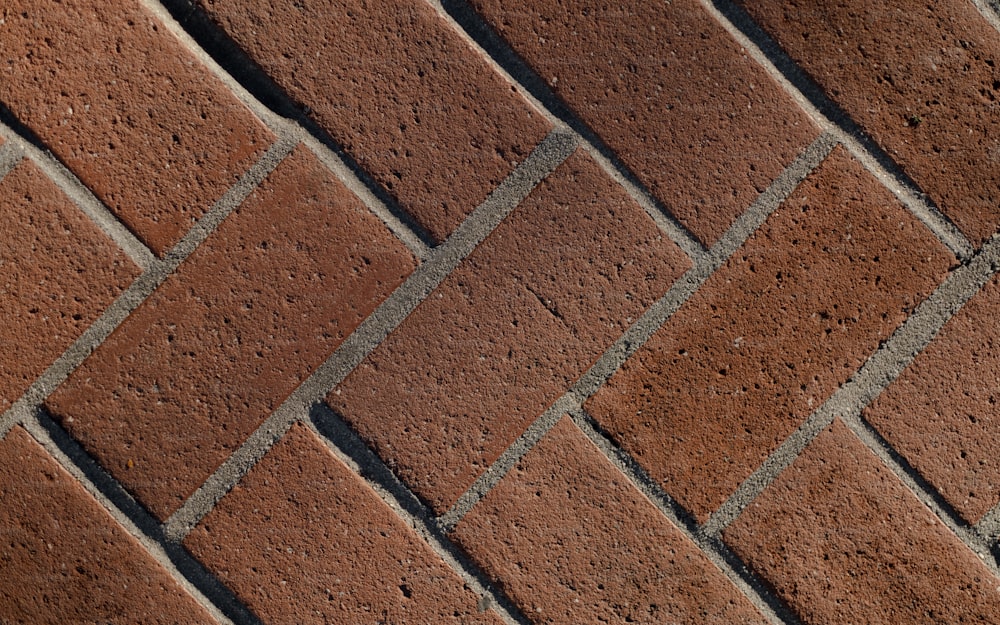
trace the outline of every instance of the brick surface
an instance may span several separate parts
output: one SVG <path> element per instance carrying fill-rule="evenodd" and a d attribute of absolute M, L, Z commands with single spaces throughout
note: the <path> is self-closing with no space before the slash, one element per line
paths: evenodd
<path fill-rule="evenodd" d="M 291 97 L 310 109 L 312 115 L 436 240 L 443 240 L 547 133 L 551 126 L 422 0 L 389 0 L 372 5 L 358 0 L 322 0 L 294 3 L 271 0 L 198 0 L 200 4 Z"/>
<path fill-rule="evenodd" d="M 566 624 L 606 622 L 691 624 L 714 623 L 746 624 L 767 622 L 704 555 L 604 458 L 568 418 L 564 417 L 526 457 L 457 525 L 452 535 L 517 602 L 523 613 L 538 623 Z"/>
<path fill-rule="evenodd" d="M 3 623 L 63 625 L 73 623 L 97 623 L 206 624 L 215 622 L 115 520 L 21 428 L 15 428 L 0 443 L 0 552 L 0 619 Z"/>
<path fill-rule="evenodd" d="M 938 337 L 921 353 L 899 379 L 863 414 L 904 457 L 969 521 L 975 523 L 1000 500 L 1000 460 L 996 453 L 1000 443 L 996 417 L 997 389 L 1000 378 L 1000 331 L 994 321 L 1000 308 L 1000 282 L 995 278 L 945 325 Z"/>
<path fill-rule="evenodd" d="M 675 280 L 689 264 L 673 243 L 663 237 L 646 214 L 583 153 L 578 151 L 526 199 L 406 321 L 327 398 L 330 405 L 344 416 L 421 497 L 440 513 L 447 509 L 498 456 Z"/>
<path fill-rule="evenodd" d="M 909 313 L 942 279 L 952 259 L 935 239 L 840 147 L 768 218 L 767 222 L 663 326 L 585 406 L 670 494 L 704 521 L 766 457 L 841 385 Z"/>
<path fill-rule="evenodd" d="M 415 265 L 412 256 L 305 148 L 298 148 L 228 219 L 46 402 L 50 411 L 105 467 L 160 518 L 166 518 L 209 476 L 315 367 L 321 364 L 350 332 L 405 278 Z"/>
<path fill-rule="evenodd" d="M 302 425 L 296 425 L 185 540 L 184 545 L 235 590 L 241 599 L 269 624 L 342 623 L 501 623 L 493 612 L 480 613 L 477 598 L 429 547 L 355 474 L 327 450 L 319 440 Z"/>
<path fill-rule="evenodd" d="M 854 0 L 832 3 L 809 3 L 773 0 L 768 2 L 742 2 L 751 14 L 864 130 L 872 136 L 974 243 L 982 243 L 1000 226 L 1000 117 L 997 112 L 1000 83 L 1000 35 L 979 13 L 971 1 L 947 0 L 919 5 L 903 0 L 876 3 Z"/>
<path fill-rule="evenodd" d="M 839 420 L 825 432 L 724 532 L 724 540 L 775 587 L 779 595 L 810 625 L 852 623 L 888 624 L 991 623 L 1000 612 L 1000 586 L 996 577 L 855 438 Z"/>
<path fill-rule="evenodd" d="M 158 254 L 162 254 L 256 161 L 273 137 L 155 18 L 132 0 L 67 0 L 53 4 L 14 0 L 4 4 L 0 41 L 0 100 L 47 145 L 119 218 Z"/>
<path fill-rule="evenodd" d="M 817 128 L 728 34 L 693 0 L 677 0 L 667 3 L 604 4 L 590 1 L 580 3 L 472 0 L 472 4 L 573 110 L 586 122 L 669 210 L 699 238 L 710 246 L 732 223 L 818 133 Z"/>
<path fill-rule="evenodd" d="M 138 268 L 50 181 L 31 162 L 23 161 L 0 181 L 0 287 L 0 413 L 9 408 L 27 389 L 85 330 L 139 273 Z"/>

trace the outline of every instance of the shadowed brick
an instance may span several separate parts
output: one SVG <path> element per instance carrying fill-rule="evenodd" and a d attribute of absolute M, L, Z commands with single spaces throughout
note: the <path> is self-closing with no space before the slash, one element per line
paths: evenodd
<path fill-rule="evenodd" d="M 884 624 L 992 623 L 1000 612 L 1000 581 L 840 422 L 836 421 L 724 531 L 724 541 L 773 586 L 780 597 L 810 625 L 853 623 Z"/>
<path fill-rule="evenodd" d="M 20 427 L 15 427 L 0 444 L 0 571 L 0 622 L 60 625 L 82 623 L 210 624 L 215 622 L 115 520 Z"/>
<path fill-rule="evenodd" d="M 6 410 L 99 316 L 139 273 L 138 269 L 118 247 L 109 239 L 29 161 L 22 162 L 0 182 L 0 318 L 0 413 Z"/>
<path fill-rule="evenodd" d="M 673 243 L 664 238 L 647 215 L 582 152 L 575 153 L 547 179 L 327 398 L 331 406 L 343 415 L 417 493 L 439 512 L 445 511 L 502 452 L 676 279 L 689 263 Z"/>
<path fill-rule="evenodd" d="M 923 351 L 893 385 L 876 400 L 864 415 L 907 460 L 938 489 L 963 517 L 974 524 L 1000 500 L 1000 460 L 996 452 L 1000 444 L 996 405 L 1000 395 L 1000 331 L 995 322 L 1000 306 L 1000 282 L 995 278 L 945 325 L 938 337 Z"/>
<path fill-rule="evenodd" d="M 408 623 L 501 624 L 493 612 L 479 613 L 476 596 L 358 476 L 328 451 L 305 427 L 297 423 L 186 538 L 184 545 L 224 581 L 257 614 L 270 624 L 343 623 Z"/>
<path fill-rule="evenodd" d="M 0 100 L 24 123 L 134 232 L 159 255 L 166 251 L 261 155 L 273 137 L 254 116 L 151 15 L 132 0 L 69 0 L 39 3 L 26 0 L 12 0 L 4 5 L 0 42 Z"/>
<path fill-rule="evenodd" d="M 817 134 L 819 130 L 776 84 L 695 0 L 603 4 L 591 1 L 570 3 L 487 0 L 470 0 L 476 8 L 586 124 L 590 126 L 653 194 L 701 240 L 710 246 Z"/>
<path fill-rule="evenodd" d="M 199 0 L 199 4 L 292 98 L 301 103 L 344 149 L 440 242 L 514 169 L 551 128 L 428 4 L 419 0 L 385 0 L 374 5 L 355 0 L 316 0 L 296 3 L 273 0 Z"/>
<path fill-rule="evenodd" d="M 414 268 L 414 259 L 383 225 L 306 150 L 300 147 L 282 163 L 186 262 L 103 343 L 46 402 L 55 417 L 120 481 L 162 520 L 174 511 Z"/>
<path fill-rule="evenodd" d="M 535 622 L 570 625 L 587 622 L 671 623 L 676 625 L 709 623 L 762 624 L 766 621 L 709 560 L 614 468 L 569 420 L 564 417 L 457 526 L 452 535 Z"/>
<path fill-rule="evenodd" d="M 936 239 L 855 161 L 838 147 L 733 255 L 591 399 L 586 408 L 665 490 L 703 522 L 761 462 L 843 383 L 897 327 L 918 302 L 942 280 L 952 259 Z"/>
<path fill-rule="evenodd" d="M 1000 226 L 1000 118 L 997 99 L 1000 95 L 1000 36 L 967 0 L 947 0 L 920 4 L 901 0 L 874 3 L 858 0 L 835 2 L 801 2 L 797 0 L 754 2 L 738 0 L 847 113 L 863 127 L 938 205 L 975 243 L 983 243 Z"/>

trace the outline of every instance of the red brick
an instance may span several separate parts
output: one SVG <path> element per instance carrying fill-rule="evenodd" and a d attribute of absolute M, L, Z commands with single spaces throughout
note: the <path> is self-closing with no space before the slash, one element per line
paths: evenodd
<path fill-rule="evenodd" d="M 259 157 L 274 137 L 150 14 L 132 0 L 66 0 L 56 3 L 13 0 L 5 4 L 0 47 L 0 100 L 47 145 L 117 216 L 159 255 L 169 248 Z"/>
<path fill-rule="evenodd" d="M 750 13 L 863 129 L 890 154 L 958 227 L 978 244 L 990 237 L 1000 224 L 1000 118 L 997 113 L 1000 84 L 1000 36 L 981 16 L 971 2 L 947 0 L 919 6 L 906 0 L 872 3 L 860 0 L 825 3 L 773 0 L 769 2 L 742 2 Z"/>
<path fill-rule="evenodd" d="M 702 552 L 617 471 L 569 420 L 564 417 L 457 526 L 452 535 L 535 622 L 567 625 L 586 622 L 612 622 L 689 624 L 716 623 L 763 623 L 767 622 Z"/>
<path fill-rule="evenodd" d="M 292 98 L 308 109 L 318 122 L 347 152 L 438 240 L 443 240 L 526 156 L 551 128 L 428 4 L 420 0 L 384 0 L 374 5 L 356 0 L 318 0 L 293 3 L 275 0 L 199 0 L 199 4 Z"/>
<path fill-rule="evenodd" d="M 298 424 L 271 450 L 186 538 L 183 544 L 227 584 L 249 608 L 269 624 L 342 623 L 501 623 L 493 612 L 479 613 L 476 597 L 453 571 L 360 479 L 303 426 Z"/>
<path fill-rule="evenodd" d="M 604 350 L 690 265 L 686 257 L 658 232 L 650 218 L 582 152 L 575 153 L 547 179 L 327 398 L 331 406 L 342 414 L 420 496 L 439 512 L 446 510 L 502 452 L 601 355 Z"/>
<path fill-rule="evenodd" d="M 952 259 L 928 231 L 839 147 L 728 261 L 702 286 L 587 404 L 587 408 L 607 430 L 674 497 L 703 522 L 772 451 L 830 396 L 943 278 Z"/>
<path fill-rule="evenodd" d="M 995 576 L 929 510 L 838 421 L 816 439 L 797 460 L 768 487 L 724 533 L 724 541 L 775 588 L 779 596 L 810 625 L 852 623 L 886 624 L 991 623 L 1000 612 L 1000 586 Z"/>
<path fill-rule="evenodd" d="M 945 325 L 938 337 L 920 354 L 906 371 L 865 411 L 865 417 L 968 521 L 975 523 L 1000 500 L 1000 460 L 995 452 L 1000 445 L 996 414 L 997 386 L 1000 376 L 1000 331 L 994 321 L 1000 308 L 1000 281 L 996 277 Z"/>
<path fill-rule="evenodd" d="M 55 624 L 78 623 L 212 623 L 216 622 L 72 477 L 67 473 L 20 427 L 13 429 L 0 444 L 0 532 L 0 621 L 6 623 Z"/>
<path fill-rule="evenodd" d="M 53 414 L 119 480 L 162 520 L 177 508 L 245 439 L 292 392 L 414 268 L 414 259 L 386 228 L 304 148 L 297 149 L 144 304 L 140 306 L 46 402 Z"/>
<path fill-rule="evenodd" d="M 31 162 L 23 161 L 0 181 L 0 287 L 0 370 L 0 413 L 9 408 L 27 389 L 85 330 L 139 273 L 139 269 L 49 180 Z"/>
<path fill-rule="evenodd" d="M 472 0 L 473 5 L 573 110 L 600 137 L 671 212 L 706 244 L 712 244 L 818 133 L 818 129 L 768 75 L 746 53 L 694 0 L 677 0 L 667 3 L 604 4 L 591 1 L 570 3 L 493 0 Z"/>

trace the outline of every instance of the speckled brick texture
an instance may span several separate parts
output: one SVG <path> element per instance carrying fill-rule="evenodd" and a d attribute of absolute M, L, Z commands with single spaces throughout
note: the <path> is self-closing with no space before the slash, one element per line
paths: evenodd
<path fill-rule="evenodd" d="M 1000 289 L 995 120 L 1000 6 L 987 0 L 904 3 L 691 0 L 606 6 L 591 2 L 463 0 L 147 0 L 31 3 L 12 0 L 0 14 L 0 623 L 487 624 L 801 625 L 1000 622 L 1000 441 L 996 431 Z"/>

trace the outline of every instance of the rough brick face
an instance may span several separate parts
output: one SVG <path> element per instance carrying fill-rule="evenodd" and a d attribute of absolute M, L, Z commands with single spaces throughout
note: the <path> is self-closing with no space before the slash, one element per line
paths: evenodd
<path fill-rule="evenodd" d="M 746 2 L 738 0 L 847 113 L 889 153 L 959 228 L 977 244 L 987 240 L 1000 224 L 1000 117 L 997 112 L 1000 83 L 1000 35 L 978 12 L 972 1 L 950 0 L 919 4 L 902 0 L 874 3 L 863 0 L 850 0 L 836 3 L 787 1 Z"/>
<path fill-rule="evenodd" d="M 0 564 L 0 623 L 39 624 L 97 623 L 207 624 L 216 622 L 143 549 L 104 509 L 19 426 L 0 441 Z"/>
<path fill-rule="evenodd" d="M 670 211 L 707 245 L 715 242 L 729 226 L 819 132 L 812 123 L 729 35 L 694 0 L 603 4 L 591 1 L 570 3 L 493 0 L 472 0 L 472 4 L 572 109 L 585 121 Z"/>
<path fill-rule="evenodd" d="M 414 268 L 414 259 L 386 228 L 303 147 L 287 158 L 219 228 L 48 400 L 47 405 L 57 419 L 128 488 L 161 519 L 173 512 L 246 438 Z"/>
<path fill-rule="evenodd" d="M 854 161 L 839 147 L 769 218 L 765 224 L 692 296 L 587 404 L 587 408 L 609 432 L 672 496 L 704 521 L 762 461 L 843 383 L 909 313 L 942 279 L 952 259 L 934 238 Z"/>
<path fill-rule="evenodd" d="M 571 625 L 587 622 L 610 622 L 696 624 L 712 622 L 742 624 L 767 622 L 704 555 L 610 464 L 569 419 L 564 417 L 520 463 L 457 525 L 452 535 L 511 596 L 534 622 Z"/>
<path fill-rule="evenodd" d="M 332 136 L 438 240 L 444 239 L 546 134 L 550 126 L 422 0 L 386 0 L 372 5 L 358 0 L 320 0 L 298 3 L 270 0 L 198 0 L 200 4 L 289 95 L 303 105 Z"/>
<path fill-rule="evenodd" d="M 328 397 L 328 402 L 363 435 L 416 492 L 440 512 L 444 512 L 501 453 L 675 280 L 689 262 L 656 228 L 651 219 L 583 153 L 579 151 L 547 178 L 406 320 L 401 326 Z"/>
<path fill-rule="evenodd" d="M 70 0 L 38 3 L 27 0 L 5 2 L 0 40 L 0 100 L 47 145 L 118 217 L 158 254 L 162 254 L 254 163 L 273 137 L 155 18 L 132 0 Z"/>
<path fill-rule="evenodd" d="M 855 438 L 839 420 L 825 432 L 724 532 L 724 540 L 776 589 L 779 595 L 810 625 L 853 623 L 887 624 L 992 623 L 1000 612 L 1000 590 L 996 577 Z"/>
<path fill-rule="evenodd" d="M 947 323 L 939 335 L 916 359 L 897 381 L 874 402 L 864 415 L 903 456 L 969 521 L 975 523 L 1000 500 L 1000 460 L 996 452 L 1000 443 L 997 422 L 998 381 L 1000 377 L 1000 333 L 995 322 L 1000 306 L 1000 282 L 995 278 Z"/>
<path fill-rule="evenodd" d="M 358 476 L 328 451 L 318 439 L 301 424 L 294 427 L 184 541 L 185 546 L 226 582 L 254 612 L 270 624 L 395 623 L 501 624 L 493 612 L 480 613 L 476 596 Z"/>
<path fill-rule="evenodd" d="M 7 409 L 79 336 L 128 285 L 139 273 L 138 268 L 50 181 L 29 161 L 22 162 L 0 181 L 0 306 L 0 413 Z"/>

